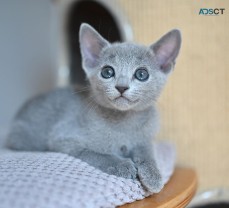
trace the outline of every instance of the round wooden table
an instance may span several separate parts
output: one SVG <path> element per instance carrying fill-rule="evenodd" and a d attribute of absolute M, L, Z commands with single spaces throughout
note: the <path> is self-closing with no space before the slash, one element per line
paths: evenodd
<path fill-rule="evenodd" d="M 160 193 L 156 194 L 153 195 L 142 200 L 121 206 L 119 207 L 122 208 L 181 208 L 187 206 L 193 197 L 196 191 L 197 187 L 197 178 L 196 173 L 192 169 L 186 168 L 176 168 L 173 175 L 170 180 L 165 186 Z"/>

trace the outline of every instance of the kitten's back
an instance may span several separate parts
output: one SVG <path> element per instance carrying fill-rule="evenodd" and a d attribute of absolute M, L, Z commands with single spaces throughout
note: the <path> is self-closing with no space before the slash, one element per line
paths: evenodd
<path fill-rule="evenodd" d="M 10 133 L 8 137 L 7 143 L 7 147 L 18 150 L 34 151 L 43 151 L 48 150 L 48 145 L 47 147 L 49 133 L 51 129 L 60 118 L 71 105 L 71 103 L 77 104 L 79 102 L 80 96 L 76 96 L 73 88 L 67 88 L 63 89 L 58 89 L 43 95 L 38 96 L 25 103 L 19 111 L 16 116 L 13 122 Z M 79 98 L 77 101 L 77 97 Z"/>

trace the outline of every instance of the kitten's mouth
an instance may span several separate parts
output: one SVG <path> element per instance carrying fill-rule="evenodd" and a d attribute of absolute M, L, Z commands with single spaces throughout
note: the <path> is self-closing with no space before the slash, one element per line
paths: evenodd
<path fill-rule="evenodd" d="M 140 100 L 138 99 L 134 100 L 130 100 L 130 99 L 122 95 L 118 97 L 113 100 L 113 101 L 118 102 L 116 101 L 121 102 L 128 102 L 128 104 L 134 104 L 138 102 Z"/>
<path fill-rule="evenodd" d="M 134 107 L 137 102 L 138 104 L 139 100 L 140 99 L 132 100 L 122 95 L 117 97 L 113 99 L 112 99 L 109 98 L 110 102 L 111 101 L 112 106 L 116 109 L 122 110 L 123 111 L 128 110 Z"/>

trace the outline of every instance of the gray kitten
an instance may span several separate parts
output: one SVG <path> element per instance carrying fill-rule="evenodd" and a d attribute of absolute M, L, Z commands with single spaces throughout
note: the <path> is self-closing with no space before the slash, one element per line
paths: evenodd
<path fill-rule="evenodd" d="M 90 84 L 88 90 L 77 91 L 73 88 L 59 89 L 31 100 L 20 110 L 15 119 L 8 140 L 8 147 L 18 150 L 39 151 L 53 151 L 65 153 L 80 159 L 97 168 L 107 173 L 126 178 L 134 179 L 139 178 L 142 184 L 151 192 L 158 192 L 162 189 L 163 183 L 153 155 L 152 141 L 158 129 L 158 115 L 155 107 L 155 103 L 173 67 L 181 45 L 181 36 L 179 30 L 173 30 L 165 35 L 157 42 L 147 47 L 131 43 L 119 43 L 111 44 L 97 33 L 89 24 L 82 24 L 80 28 L 80 43 L 84 69 Z"/>

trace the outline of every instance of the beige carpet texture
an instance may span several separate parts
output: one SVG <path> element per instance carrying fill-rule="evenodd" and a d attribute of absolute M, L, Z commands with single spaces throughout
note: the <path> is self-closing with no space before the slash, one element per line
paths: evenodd
<path fill-rule="evenodd" d="M 174 28 L 178 28 L 182 31 L 183 40 L 181 52 L 178 58 L 175 70 L 171 76 L 158 103 L 161 113 L 162 126 L 160 134 L 157 138 L 166 139 L 175 143 L 177 148 L 178 159 L 177 164 L 181 166 L 186 166 L 193 167 L 197 172 L 199 179 L 199 190 L 209 189 L 215 187 L 229 187 L 229 179 L 228 175 L 229 171 L 229 1 L 225 0 L 154 0 L 119 0 L 119 4 L 127 15 L 129 21 L 133 28 L 135 41 L 147 45 L 158 39 L 161 35 Z M 199 15 L 200 8 L 225 8 L 224 14 L 216 16 L 205 16 Z"/>

